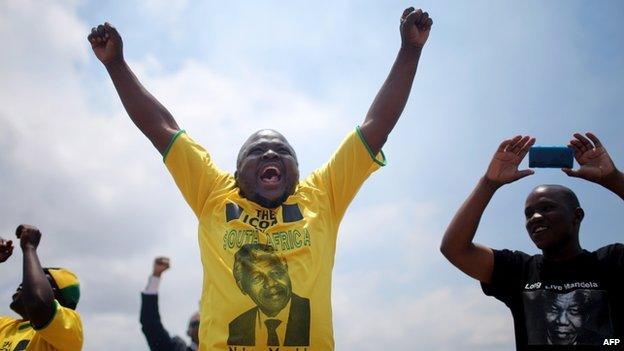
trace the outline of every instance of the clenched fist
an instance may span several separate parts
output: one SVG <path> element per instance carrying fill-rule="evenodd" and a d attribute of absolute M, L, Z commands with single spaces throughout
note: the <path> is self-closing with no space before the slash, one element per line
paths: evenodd
<path fill-rule="evenodd" d="M 38 228 L 34 226 L 22 224 L 17 227 L 16 232 L 16 236 L 20 241 L 20 246 L 23 250 L 27 248 L 32 248 L 36 249 L 38 247 L 41 237 L 41 233 Z"/>
<path fill-rule="evenodd" d="M 170 268 L 170 261 L 168 257 L 166 257 L 160 256 L 162 257 L 158 257 L 154 260 L 153 271 L 153 276 L 160 277 L 163 272 Z"/>
<path fill-rule="evenodd" d="M 428 38 L 433 21 L 429 16 L 427 12 L 424 12 L 420 9 L 416 10 L 412 7 L 405 9 L 401 17 L 400 24 L 400 30 L 403 47 L 409 47 L 422 48 L 426 42 Z"/>
<path fill-rule="evenodd" d="M 107 22 L 105 24 L 93 27 L 87 39 L 91 44 L 92 49 L 99 60 L 105 65 L 112 62 L 123 59 L 123 46 L 122 39 L 116 29 Z"/>

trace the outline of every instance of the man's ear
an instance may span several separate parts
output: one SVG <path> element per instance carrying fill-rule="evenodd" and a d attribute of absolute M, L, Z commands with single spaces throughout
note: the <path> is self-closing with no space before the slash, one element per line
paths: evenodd
<path fill-rule="evenodd" d="M 574 217 L 575 224 L 580 224 L 583 219 L 585 214 L 583 209 L 579 207 L 575 208 Z"/>

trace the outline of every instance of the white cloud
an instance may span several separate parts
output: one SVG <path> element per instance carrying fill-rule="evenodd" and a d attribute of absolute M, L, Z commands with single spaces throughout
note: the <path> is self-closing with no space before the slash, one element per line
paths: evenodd
<path fill-rule="evenodd" d="M 452 286 L 429 289 L 402 294 L 393 294 L 392 289 L 384 295 L 377 292 L 395 283 L 381 272 L 374 272 L 361 277 L 354 277 L 337 283 L 345 287 L 334 292 L 333 299 L 337 349 L 378 350 L 382 349 L 403 350 L 425 349 L 430 350 L 455 350 L 461 344 L 463 350 L 481 350 L 498 347 L 504 349 L 513 344 L 513 325 L 509 320 L 509 314 L 502 305 L 483 295 L 475 286 Z"/>
<path fill-rule="evenodd" d="M 137 5 L 143 8 L 146 13 L 157 21 L 157 23 L 165 23 L 171 25 L 178 24 L 181 19 L 181 15 L 188 7 L 188 0 L 178 0 L 173 2 L 165 0 L 150 0 L 148 1 L 137 1 Z"/>

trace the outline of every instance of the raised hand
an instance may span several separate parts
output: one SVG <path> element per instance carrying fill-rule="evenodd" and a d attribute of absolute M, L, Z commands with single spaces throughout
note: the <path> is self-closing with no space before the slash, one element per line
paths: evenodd
<path fill-rule="evenodd" d="M 612 160 L 598 138 L 593 133 L 586 133 L 586 137 L 579 133 L 574 133 L 574 139 L 570 140 L 570 145 L 574 150 L 575 154 L 575 158 L 581 167 L 576 170 L 566 168 L 562 169 L 568 176 L 582 178 L 601 185 L 606 186 L 610 178 L 618 172 Z"/>
<path fill-rule="evenodd" d="M 400 23 L 400 30 L 403 47 L 409 47 L 422 48 L 427 40 L 428 38 L 433 21 L 429 16 L 427 12 L 424 12 L 420 9 L 416 10 L 412 7 L 411 7 L 404 10 Z"/>
<path fill-rule="evenodd" d="M 529 169 L 523 170 L 518 170 L 518 166 L 526 155 L 529 149 L 534 144 L 535 139 L 528 136 L 521 136 L 519 135 L 513 138 L 505 140 L 501 143 L 493 157 L 487 170 L 485 177 L 490 183 L 498 187 L 530 175 L 535 172 Z"/>
<path fill-rule="evenodd" d="M 160 256 L 162 257 L 158 257 L 154 260 L 153 271 L 153 276 L 160 277 L 163 272 L 170 268 L 170 260 L 168 257 Z"/>
<path fill-rule="evenodd" d="M 123 58 L 123 46 L 122 39 L 116 29 L 107 22 L 106 23 L 97 27 L 93 27 L 87 39 L 91 44 L 91 46 L 97 58 L 104 64 L 106 64 Z"/>
<path fill-rule="evenodd" d="M 13 244 L 11 240 L 6 240 L 2 238 L 0 238 L 0 263 L 5 261 L 12 255 L 13 249 Z"/>
<path fill-rule="evenodd" d="M 38 247 L 41 237 L 41 232 L 35 226 L 27 225 L 22 224 L 17 227 L 16 232 L 16 236 L 20 241 L 20 246 L 23 250 L 27 248 L 32 248 L 36 249 Z"/>

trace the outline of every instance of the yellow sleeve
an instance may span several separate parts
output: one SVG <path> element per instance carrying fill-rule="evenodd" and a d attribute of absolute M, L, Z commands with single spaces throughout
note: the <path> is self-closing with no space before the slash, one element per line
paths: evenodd
<path fill-rule="evenodd" d="M 1 328 L 6 325 L 13 323 L 16 320 L 7 316 L 0 316 L 0 328 Z"/>
<path fill-rule="evenodd" d="M 348 206 L 366 179 L 376 170 L 385 165 L 385 156 L 381 150 L 378 155 L 373 155 L 358 127 L 348 135 L 328 162 L 314 172 L 311 177 L 314 186 L 325 189 L 327 191 L 333 215 L 334 223 L 339 223 Z"/>
<path fill-rule="evenodd" d="M 71 309 L 63 307 L 55 299 L 55 314 L 51 321 L 47 325 L 40 329 L 36 329 L 39 336 L 49 344 L 57 349 L 67 351 L 81 351 L 83 343 L 83 333 L 81 319 L 77 312 Z"/>
<path fill-rule="evenodd" d="M 234 181 L 233 176 L 215 166 L 208 152 L 200 145 L 193 140 L 182 130 L 173 137 L 170 145 L 164 154 L 164 161 L 166 166 L 183 196 L 195 214 L 199 217 L 205 204 L 209 197 L 215 190 L 229 186 L 234 186 Z"/>

